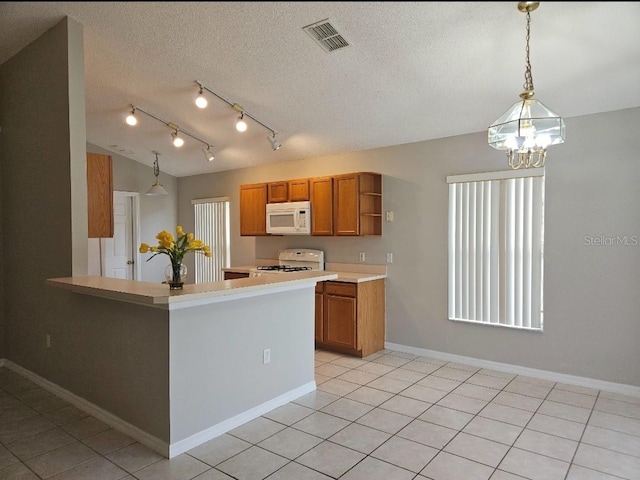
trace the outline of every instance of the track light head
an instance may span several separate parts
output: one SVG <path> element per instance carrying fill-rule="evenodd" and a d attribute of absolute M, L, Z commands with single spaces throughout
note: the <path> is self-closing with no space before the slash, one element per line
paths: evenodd
<path fill-rule="evenodd" d="M 135 114 L 136 109 L 132 105 L 130 114 L 126 117 L 126 123 L 131 126 L 134 126 L 138 124 Z"/>
<path fill-rule="evenodd" d="M 173 131 L 171 134 L 173 141 L 173 145 L 176 147 L 180 147 L 184 145 L 184 141 L 178 134 L 178 130 Z"/>
<path fill-rule="evenodd" d="M 206 160 L 210 162 L 214 160 L 215 158 L 210 145 L 206 145 L 208 146 L 206 148 L 202 148 L 202 152 L 204 153 Z"/>
<path fill-rule="evenodd" d="M 196 96 L 196 98 L 195 103 L 197 107 L 203 109 L 207 107 L 208 103 L 207 99 L 206 98 L 203 94 L 203 89 L 201 85 L 199 91 L 197 98 Z"/>
<path fill-rule="evenodd" d="M 236 124 L 236 127 L 237 131 L 241 132 L 245 132 L 247 129 L 247 124 L 244 120 L 244 112 L 242 112 Z"/>
<path fill-rule="evenodd" d="M 282 145 L 281 144 L 275 137 L 275 132 L 274 132 L 270 135 L 266 137 L 269 141 L 271 145 L 273 151 L 277 151 Z"/>

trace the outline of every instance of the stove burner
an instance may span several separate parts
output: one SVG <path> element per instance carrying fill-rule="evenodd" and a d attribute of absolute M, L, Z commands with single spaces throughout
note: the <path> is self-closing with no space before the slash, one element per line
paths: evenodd
<path fill-rule="evenodd" d="M 312 270 L 312 267 L 306 266 L 300 266 L 278 265 L 271 265 L 267 266 L 258 266 L 256 270 L 276 271 L 289 272 L 303 271 L 308 270 Z"/>

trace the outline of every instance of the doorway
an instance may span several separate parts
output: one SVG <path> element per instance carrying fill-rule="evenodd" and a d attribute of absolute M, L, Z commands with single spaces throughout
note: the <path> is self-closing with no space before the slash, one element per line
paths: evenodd
<path fill-rule="evenodd" d="M 139 238 L 139 193 L 134 192 L 114 191 L 114 238 L 100 238 L 101 262 L 101 275 L 106 277 L 136 280 L 140 278 L 139 252 L 137 247 Z"/>

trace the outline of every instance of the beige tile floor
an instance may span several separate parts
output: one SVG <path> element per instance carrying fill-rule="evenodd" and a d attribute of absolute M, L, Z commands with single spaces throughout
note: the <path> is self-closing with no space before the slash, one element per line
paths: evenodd
<path fill-rule="evenodd" d="M 272 411 L 169 461 L 8 369 L 0 367 L 0 480 L 48 478 L 58 480 L 165 479 L 221 480 L 225 479 L 314 480 L 328 479 L 355 480 L 523 480 L 640 480 L 640 398 L 509 374 L 387 350 L 362 360 L 316 350 L 316 391 Z"/>

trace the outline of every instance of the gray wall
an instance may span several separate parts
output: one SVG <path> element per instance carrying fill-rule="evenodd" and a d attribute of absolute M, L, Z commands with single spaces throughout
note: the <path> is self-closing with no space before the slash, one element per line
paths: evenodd
<path fill-rule="evenodd" d="M 4 310 L 4 275 L 0 273 L 0 358 L 6 358 L 6 324 Z M 3 217 L 3 195 L 0 194 L 0 272 L 4 272 L 4 248 L 3 221 L 1 221 Z M 4 123 L 4 116 L 2 113 L 4 110 L 4 100 L 6 96 L 4 94 L 4 82 L 2 79 L 2 70 L 0 67 L 0 128 Z M 0 138 L 0 190 L 3 190 L 4 184 L 3 178 L 4 174 L 2 166 L 5 163 L 4 158 L 4 150 L 2 146 L 1 136 Z"/>
<path fill-rule="evenodd" d="M 640 386 L 640 324 L 637 320 L 640 309 L 640 246 L 585 246 L 585 236 L 640 235 L 640 190 L 634 186 L 640 174 L 635 138 L 640 120 L 638 108 L 567 119 L 567 143 L 550 148 L 546 170 L 545 239 L 545 326 L 543 334 L 454 322 L 447 320 L 447 175 L 507 169 L 505 155 L 488 147 L 485 132 L 329 157 L 323 157 L 179 179 L 179 218 L 185 228 L 193 228 L 192 198 L 229 195 L 232 200 L 232 265 L 252 265 L 255 258 L 277 258 L 278 249 L 294 246 L 324 249 L 327 262 L 358 263 L 358 251 L 366 251 L 367 263 L 381 264 L 386 262 L 386 252 L 393 252 L 395 263 L 388 265 L 387 294 L 387 342 L 618 383 Z M 383 237 L 349 238 L 325 237 L 239 237 L 238 186 L 242 184 L 337 174 L 371 170 L 383 174 L 383 209 L 394 211 L 394 221 L 383 223 Z"/>
<path fill-rule="evenodd" d="M 151 434 L 168 442 L 168 313 L 163 311 L 78 295 L 45 285 L 46 278 L 87 275 L 87 226 L 86 138 L 84 118 L 84 73 L 82 26 L 71 19 L 65 19 L 6 62 L 0 65 L 0 123 L 3 137 L 0 143 L 1 199 L 2 268 L 0 277 L 4 290 L 2 309 L 4 346 L 3 357 L 93 403 Z M 51 335 L 51 348 L 46 348 L 46 334 Z"/>
<path fill-rule="evenodd" d="M 171 443 L 173 444 L 240 415 L 314 381 L 314 366 L 313 343 L 315 284 L 308 284 L 295 290 L 213 303 L 201 306 L 173 310 L 170 315 L 171 421 Z M 271 362 L 263 365 L 263 349 L 271 350 Z"/>
<path fill-rule="evenodd" d="M 3 93 L 3 104 L 0 112 L 2 129 L 2 214 L 4 306 L 6 329 L 6 356 L 26 368 L 41 370 L 46 364 L 44 324 L 51 322 L 51 292 L 44 286 L 44 279 L 55 276 L 70 276 L 74 268 L 74 231 L 84 230 L 85 244 L 87 232 L 86 181 L 86 159 L 80 164 L 72 155 L 70 140 L 72 102 L 81 102 L 84 111 L 84 88 L 79 91 L 78 98 L 72 99 L 68 95 L 70 76 L 83 69 L 83 57 L 69 59 L 68 39 L 74 35 L 67 31 L 80 27 L 62 22 L 0 67 L 0 81 Z M 72 189 L 71 179 L 85 174 L 84 219 L 81 205 L 72 212 L 72 198 L 77 190 Z M 84 115 L 79 135 L 84 136 Z M 68 62 L 80 62 L 79 67 Z M 76 245 L 80 252 L 84 246 Z"/>
<path fill-rule="evenodd" d="M 547 171 L 545 246 L 545 333 L 524 332 L 450 322 L 446 317 L 446 220 L 447 214 L 446 175 L 506 168 L 504 156 L 486 146 L 486 132 L 400 146 L 178 179 L 178 219 L 187 230 L 193 230 L 192 198 L 228 195 L 232 200 L 232 265 L 252 264 L 255 258 L 275 258 L 278 249 L 292 245 L 325 249 L 327 262 L 357 262 L 357 251 L 366 251 L 368 263 L 382 263 L 386 252 L 395 253 L 387 281 L 387 338 L 388 342 L 640 386 L 640 348 L 639 296 L 640 246 L 586 246 L 584 236 L 638 235 L 640 194 L 635 184 L 640 175 L 635 139 L 640 121 L 640 108 L 602 114 L 567 119 L 568 142 L 550 149 Z M 92 380 L 95 369 L 70 367 L 86 348 L 70 335 L 77 310 L 74 294 L 52 309 L 57 293 L 43 284 L 46 278 L 80 274 L 87 257 L 85 156 L 84 122 L 77 117 L 85 98 L 78 77 L 82 69 L 81 26 L 67 19 L 0 67 L 1 183 L 2 282 L 3 286 L 4 357 L 68 389 Z M 382 238 L 258 238 L 238 236 L 238 188 L 239 184 L 352 172 L 376 171 L 384 174 L 384 210 L 394 210 L 395 222 L 385 224 Z M 114 373 L 127 374 L 126 352 L 111 350 Z M 44 349 L 45 335 L 54 331 L 52 350 Z"/>

